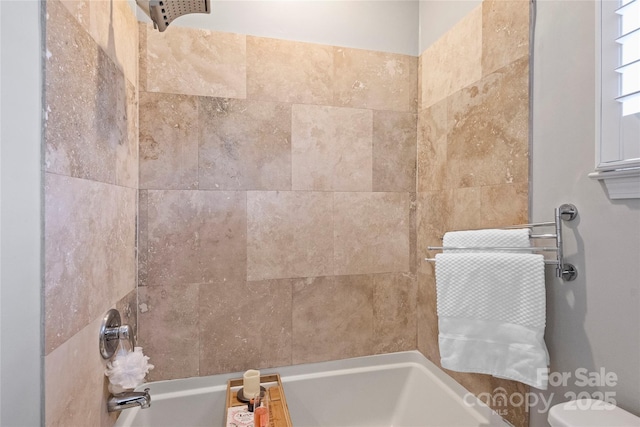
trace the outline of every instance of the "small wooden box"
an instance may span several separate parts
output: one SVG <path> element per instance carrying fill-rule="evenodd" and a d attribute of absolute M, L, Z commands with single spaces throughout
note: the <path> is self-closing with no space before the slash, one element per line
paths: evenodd
<path fill-rule="evenodd" d="M 269 427 L 292 427 L 292 424 L 280 376 L 281 375 L 277 374 L 260 375 L 260 382 L 261 386 L 265 387 L 269 395 Z M 247 403 L 237 400 L 237 392 L 243 384 L 243 378 L 229 380 L 227 385 L 226 402 L 226 409 L 233 407 L 247 405 Z"/>

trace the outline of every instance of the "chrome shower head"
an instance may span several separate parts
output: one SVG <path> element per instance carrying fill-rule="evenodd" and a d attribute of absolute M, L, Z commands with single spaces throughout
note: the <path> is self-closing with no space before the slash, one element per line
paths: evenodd
<path fill-rule="evenodd" d="M 138 5 L 151 19 L 154 23 L 154 27 L 163 32 L 172 21 L 183 15 L 193 13 L 210 13 L 210 0 L 135 0 Z"/>

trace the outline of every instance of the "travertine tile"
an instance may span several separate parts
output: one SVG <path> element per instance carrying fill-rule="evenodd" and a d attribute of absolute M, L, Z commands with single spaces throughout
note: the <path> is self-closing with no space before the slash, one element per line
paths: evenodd
<path fill-rule="evenodd" d="M 127 85 L 123 74 L 59 2 L 53 1 L 47 5 L 48 18 L 47 22 L 46 41 L 47 55 L 45 75 L 45 151 L 45 171 L 111 183 L 116 183 L 116 154 L 119 146 L 127 144 L 128 133 L 127 116 Z M 69 84 L 69 76 L 73 76 L 73 84 Z"/>
<path fill-rule="evenodd" d="M 525 0 L 485 0 L 482 5 L 482 67 L 483 77 L 529 54 L 529 2 Z"/>
<path fill-rule="evenodd" d="M 294 190 L 331 191 L 372 191 L 372 166 L 373 162 L 372 147 L 372 111 L 368 110 L 306 105 L 294 105 L 292 112 L 292 184 Z"/>
<path fill-rule="evenodd" d="M 138 201 L 137 252 L 138 274 L 138 286 L 147 286 L 148 252 L 148 190 L 138 190 Z"/>
<path fill-rule="evenodd" d="M 245 280 L 246 268 L 246 201 L 244 193 L 234 192 L 188 191 L 177 190 L 171 191 L 148 190 L 148 241 L 147 286 L 164 286 L 178 284 L 207 283 L 230 280 L 235 281 Z"/>
<path fill-rule="evenodd" d="M 119 66 L 128 80 L 137 87 L 138 83 L 138 65 L 139 51 L 138 44 L 139 24 L 136 16 L 136 12 L 128 0 L 113 0 L 112 21 L 112 26 L 113 30 L 109 29 L 110 33 L 113 31 L 114 37 L 114 42 L 109 41 L 109 51 L 112 58 Z"/>
<path fill-rule="evenodd" d="M 126 0 L 102 0 L 98 1 L 88 0 L 89 21 L 88 30 L 92 37 L 125 75 L 130 82 L 137 85 L 137 57 L 138 42 L 137 38 L 138 24 L 133 10 Z"/>
<path fill-rule="evenodd" d="M 173 284 L 169 286 L 148 286 L 139 288 L 138 305 L 139 343 L 145 354 L 150 357 L 149 363 L 153 364 L 154 368 L 147 376 L 147 381 L 154 381 L 179 378 L 184 378 L 199 375 L 199 289 L 199 285 L 177 285 Z"/>
<path fill-rule="evenodd" d="M 192 96 L 141 92 L 140 97 L 140 188 L 147 189 L 196 189 L 198 185 L 198 98 Z"/>
<path fill-rule="evenodd" d="M 483 228 L 484 218 L 482 214 L 482 191 L 480 187 L 469 187 L 465 188 L 460 188 L 451 190 L 451 208 L 449 212 L 449 230 L 461 230 Z"/>
<path fill-rule="evenodd" d="M 291 345 L 292 323 L 291 311 L 293 279 L 236 283 L 229 282 L 201 285 L 199 301 L 200 325 L 200 375 L 206 375 L 291 365 Z"/>
<path fill-rule="evenodd" d="M 439 366 L 440 358 L 438 344 L 438 321 L 436 309 L 435 264 L 423 259 L 428 257 L 433 258 L 438 251 L 428 251 L 427 246 L 442 247 L 442 238 L 445 232 L 451 230 L 452 200 L 452 191 L 421 192 L 417 194 L 418 201 L 417 212 L 417 247 L 418 253 L 417 280 L 417 305 L 416 309 L 417 327 L 417 349 Z"/>
<path fill-rule="evenodd" d="M 484 219 L 483 223 L 483 227 L 489 228 L 494 227 L 501 227 L 528 223 L 528 192 L 529 194 L 528 182 L 481 187 L 481 208 Z"/>
<path fill-rule="evenodd" d="M 333 210 L 333 197 L 331 193 L 321 192 L 247 192 L 247 280 L 324 276 L 333 273 L 333 218 L 331 214 Z"/>
<path fill-rule="evenodd" d="M 428 106 L 423 100 L 424 86 L 429 84 L 429 81 L 425 81 L 423 78 L 424 74 L 423 68 L 424 70 L 425 65 L 424 63 L 426 56 L 421 53 L 418 57 L 417 62 L 418 78 L 417 79 L 417 100 L 416 113 L 418 113 L 422 110 Z"/>
<path fill-rule="evenodd" d="M 425 73 L 437 72 L 422 89 L 424 111 L 419 128 L 418 182 L 419 196 L 416 237 L 411 232 L 411 194 L 415 173 L 415 116 L 411 144 L 411 87 L 418 78 L 406 79 L 405 63 L 396 55 L 249 37 L 247 66 L 249 101 L 204 98 L 202 102 L 217 111 L 203 135 L 217 139 L 204 141 L 199 153 L 211 166 L 201 163 L 201 189 L 276 190 L 308 190 L 303 192 L 140 191 L 139 281 L 140 287 L 140 342 L 156 367 L 150 379 L 165 379 L 357 356 L 417 347 L 438 362 L 433 265 L 416 260 L 410 249 L 422 253 L 448 229 L 483 226 L 526 216 L 526 175 L 521 148 L 500 151 L 496 162 L 507 165 L 506 178 L 497 182 L 477 180 L 475 176 L 445 181 L 448 139 L 454 160 L 474 155 L 476 137 L 491 143 L 483 132 L 494 132 L 509 141 L 522 141 L 524 113 L 508 93 L 496 86 L 508 87 L 525 68 L 501 82 L 497 77 L 455 93 L 478 80 L 481 67 L 509 75 L 502 52 L 491 53 L 487 46 L 501 43 L 508 30 L 489 35 L 488 21 L 495 18 L 498 26 L 508 15 L 501 12 L 486 18 L 480 33 L 476 9 L 430 54 L 420 58 Z M 224 35 L 223 48 L 183 32 L 196 31 L 174 27 L 171 34 L 149 31 L 152 47 L 146 51 L 147 26 L 142 26 L 139 84 L 152 90 L 244 99 L 244 36 Z M 152 150 L 155 128 L 140 129 L 149 144 L 141 148 L 141 187 L 153 189 L 195 189 L 198 181 L 193 135 L 183 129 L 168 127 L 157 152 Z M 80 139 L 62 157 L 47 153 L 53 171 L 136 187 L 131 174 L 134 156 L 129 135 L 111 146 L 111 154 Z M 105 369 L 63 352 L 86 351 L 75 340 L 87 340 L 91 324 L 77 334 L 62 331 L 69 340 L 47 355 L 48 371 L 63 366 L 65 376 L 79 364 L 78 376 L 47 379 L 49 390 L 75 388 L 84 393 L 74 404 L 86 397 L 89 417 L 94 421 L 95 402 L 105 402 L 93 372 Z M 79 227 L 112 230 L 114 219 L 103 219 L 103 189 L 89 200 L 68 201 L 93 192 L 69 186 L 74 193 L 54 201 L 63 191 L 47 191 L 47 203 L 75 212 L 92 209 L 90 226 L 82 222 Z M 125 107 L 113 107 L 111 114 L 125 117 L 124 124 L 108 117 L 103 126 L 131 135 L 131 87 L 116 84 L 123 92 L 99 93 L 104 108 L 126 98 Z M 85 422 L 66 397 L 47 392 L 47 420 L 66 426 Z M 83 110 L 61 131 L 56 126 L 54 144 L 98 131 L 75 125 L 78 117 L 91 124 L 96 114 Z M 484 376 L 457 374 L 474 392 L 491 391 L 506 383 Z M 382 271 L 414 271 L 418 263 L 418 280 L 402 273 L 273 280 L 268 279 Z M 77 99 L 59 98 L 81 110 L 95 93 L 88 86 L 79 98 L 61 79 L 56 80 Z M 294 105 L 292 146 L 285 144 L 287 108 L 278 102 L 325 105 Z M 92 46 L 68 24 L 61 30 L 71 34 L 85 59 Z M 105 75 L 108 58 L 97 49 L 93 67 Z M 81 24 L 86 3 L 64 4 Z M 133 299 L 129 288 L 117 291 L 123 312 Z M 153 99 L 190 99 L 166 94 L 142 94 L 142 101 Z M 196 107 L 183 114 L 183 101 L 176 106 L 182 127 Z M 389 191 L 401 193 L 335 193 L 320 193 L 307 191 Z M 65 267 L 64 251 L 56 248 L 55 268 Z M 213 82 L 206 80 L 212 63 L 222 63 Z M 132 207 L 115 204 L 123 222 Z M 279 125 L 272 140 L 265 139 L 265 127 Z M 103 30 L 110 20 L 93 20 L 91 28 Z M 107 232 L 83 239 L 83 245 L 103 245 L 93 241 Z M 103 290 L 87 288 L 93 298 L 104 300 Z M 482 119 L 492 122 L 477 133 L 471 131 Z M 157 107 L 156 118 L 167 119 L 169 109 Z M 116 63 L 132 82 L 129 69 L 115 57 Z M 479 60 L 478 40 L 484 43 L 485 51 Z M 376 111 L 329 107 L 333 105 L 372 109 Z M 145 256 L 149 256 L 150 276 L 147 281 Z M 92 249 L 87 257 L 106 258 Z M 81 381 L 91 384 L 91 390 L 76 386 Z M 199 48 L 222 60 L 206 58 Z M 102 31 L 96 40 L 110 41 Z M 452 100 L 431 104 L 453 94 Z M 494 6 L 486 1 L 482 12 Z M 257 281 L 245 283 L 245 274 Z M 99 418 L 111 422 L 105 411 Z"/>
<path fill-rule="evenodd" d="M 427 251 L 427 246 L 442 246 L 441 238 L 446 231 L 491 227 L 526 222 L 527 213 L 528 169 L 527 148 L 528 98 L 527 40 L 528 34 L 528 5 L 526 1 L 491 1 L 484 2 L 423 54 L 420 59 L 421 110 L 418 119 L 418 161 L 417 258 L 433 257 L 437 251 Z M 418 260 L 417 348 L 436 364 L 440 364 L 434 264 Z M 473 393 L 487 395 L 504 392 L 507 396 L 514 392 L 527 393 L 521 384 L 484 375 L 446 371 Z M 528 420 L 525 406 L 497 407 L 513 425 L 527 426 Z"/>
<path fill-rule="evenodd" d="M 122 325 L 130 325 L 134 340 L 134 345 L 138 345 L 138 311 L 137 304 L 138 292 L 137 287 L 115 303 L 115 308 L 120 313 Z"/>
<path fill-rule="evenodd" d="M 404 273 L 388 273 L 373 275 L 373 311 L 374 315 L 373 326 L 373 351 L 377 353 L 385 353 L 409 350 L 414 350 L 416 346 L 416 312 L 417 284 L 415 276 Z"/>
<path fill-rule="evenodd" d="M 140 92 L 147 91 L 147 54 L 146 56 L 147 48 L 147 23 L 142 22 L 138 22 L 138 87 Z"/>
<path fill-rule="evenodd" d="M 131 84 L 137 85 L 138 23 L 133 10 L 126 0 L 61 0 L 60 2 L 76 20 L 79 24 L 93 39 L 124 74 Z"/>
<path fill-rule="evenodd" d="M 123 1 L 48 1 L 46 5 L 45 116 L 45 171 L 44 182 L 44 347 L 45 426 L 112 426 L 118 416 L 107 412 L 107 379 L 104 375 L 105 363 L 97 350 L 97 335 L 104 313 L 114 305 L 120 310 L 124 321 L 136 328 L 136 194 L 138 186 L 137 71 L 137 24 L 131 8 Z M 97 9 L 108 11 L 106 38 L 98 40 L 91 31 Z"/>
<path fill-rule="evenodd" d="M 417 193 L 412 191 L 409 195 L 410 202 L 409 213 L 409 252 L 410 250 L 409 259 L 410 273 L 415 276 L 417 273 L 418 258 L 417 237 Z"/>
<path fill-rule="evenodd" d="M 440 358 L 438 342 L 438 325 L 435 276 L 435 264 L 424 261 L 418 268 L 417 283 L 417 302 L 416 306 L 417 330 L 417 349 L 436 365 L 440 366 Z"/>
<path fill-rule="evenodd" d="M 116 414 L 107 412 L 106 403 L 109 395 L 106 386 L 109 380 L 104 374 L 106 363 L 102 358 L 98 350 L 97 332 L 100 328 L 103 312 L 100 315 L 70 339 L 44 358 L 44 403 L 45 418 L 44 425 L 52 427 L 84 427 L 90 419 L 91 425 L 108 427 L 114 425 L 116 418 Z"/>
<path fill-rule="evenodd" d="M 291 104 L 215 98 L 200 98 L 199 171 L 200 189 L 257 190 L 291 190 Z"/>
<path fill-rule="evenodd" d="M 254 100 L 275 101 L 295 103 L 332 105 L 333 92 L 332 94 L 334 73 L 333 68 L 333 47 L 316 44 L 247 36 L 247 98 Z"/>
<path fill-rule="evenodd" d="M 447 112 L 447 100 L 445 99 L 423 110 L 418 114 L 417 177 L 417 191 L 422 192 L 426 191 L 441 190 L 445 188 L 447 180 L 447 133 L 448 129 Z"/>
<path fill-rule="evenodd" d="M 89 10 L 90 4 L 90 0 L 60 0 L 60 2 L 86 31 L 89 32 L 90 20 L 90 14 Z"/>
<path fill-rule="evenodd" d="M 339 276 L 298 279 L 293 286 L 293 363 L 298 364 L 354 357 L 372 354 L 373 346 L 373 284 L 371 275 Z"/>
<path fill-rule="evenodd" d="M 152 29 L 151 23 L 147 26 L 145 63 L 146 73 L 146 90 L 152 92 L 163 92 L 180 94 L 219 97 L 246 98 L 246 36 L 238 34 L 220 32 L 182 27 L 172 27 L 171 31 L 161 32 Z"/>
<path fill-rule="evenodd" d="M 374 111 L 373 116 L 373 191 L 388 191 L 411 192 L 416 190 L 416 145 L 417 141 L 416 130 L 416 114 L 408 113 L 384 111 Z"/>
<path fill-rule="evenodd" d="M 139 160 L 138 156 L 139 150 L 138 138 L 139 134 L 138 125 L 138 107 L 137 94 L 134 86 L 128 82 L 126 84 L 126 120 L 127 136 L 124 142 L 116 147 L 116 184 L 137 189 L 139 186 Z"/>
<path fill-rule="evenodd" d="M 409 232 L 410 228 L 410 198 L 408 193 L 334 193 L 334 275 L 394 272 L 408 272 L 410 256 Z"/>
<path fill-rule="evenodd" d="M 425 50 L 420 57 L 421 78 L 422 80 L 420 101 L 421 101 L 420 109 L 426 108 L 481 78 L 482 74 L 482 5 L 478 5 L 474 10 L 467 15 L 432 45 Z"/>
<path fill-rule="evenodd" d="M 334 51 L 334 105 L 356 108 L 367 108 L 377 110 L 388 110 L 406 112 L 415 112 L 417 105 L 417 80 L 418 58 L 413 56 L 367 50 L 336 47 Z"/>
<path fill-rule="evenodd" d="M 424 263 L 423 259 L 427 257 L 432 258 L 439 251 L 428 251 L 427 246 L 433 246 L 438 247 L 442 246 L 442 238 L 445 232 L 452 230 L 451 226 L 452 222 L 451 218 L 453 209 L 452 200 L 452 191 L 437 191 L 435 192 L 425 192 L 417 193 L 417 222 L 418 258 L 420 263 Z"/>
<path fill-rule="evenodd" d="M 447 168 L 449 187 L 466 187 L 525 182 L 528 178 L 528 119 L 529 115 L 528 100 L 528 59 L 524 58 L 485 77 L 480 81 L 449 97 L 448 102 Z"/>
<path fill-rule="evenodd" d="M 45 353 L 49 353 L 74 335 L 114 303 L 134 289 L 136 284 L 135 241 L 136 190 L 91 181 L 51 174 L 45 174 L 44 239 L 45 274 L 44 281 L 45 303 Z"/>

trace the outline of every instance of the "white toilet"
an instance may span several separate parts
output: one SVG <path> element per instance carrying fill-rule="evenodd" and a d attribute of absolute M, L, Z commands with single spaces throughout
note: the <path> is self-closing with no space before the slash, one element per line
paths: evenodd
<path fill-rule="evenodd" d="M 612 404 L 598 400 L 590 399 L 582 399 L 577 401 L 571 401 L 555 405 L 548 411 L 548 421 L 551 427 L 640 427 L 640 418 Z"/>

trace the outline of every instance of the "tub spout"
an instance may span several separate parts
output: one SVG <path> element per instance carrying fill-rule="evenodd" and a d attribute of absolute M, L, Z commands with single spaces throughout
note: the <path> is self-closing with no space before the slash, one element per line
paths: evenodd
<path fill-rule="evenodd" d="M 139 406 L 144 409 L 151 407 L 151 397 L 149 393 L 150 389 L 146 388 L 143 392 L 125 392 L 114 395 L 111 396 L 108 401 L 108 411 L 113 412 L 137 406 Z"/>

